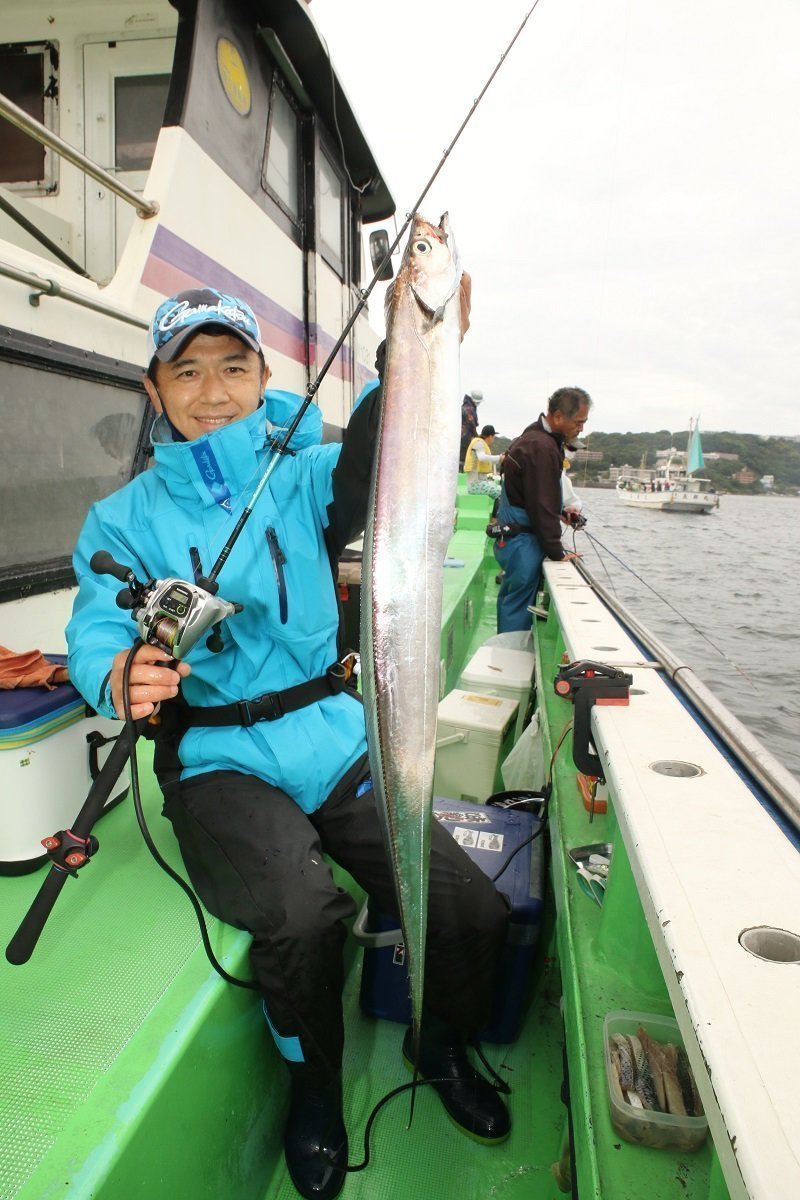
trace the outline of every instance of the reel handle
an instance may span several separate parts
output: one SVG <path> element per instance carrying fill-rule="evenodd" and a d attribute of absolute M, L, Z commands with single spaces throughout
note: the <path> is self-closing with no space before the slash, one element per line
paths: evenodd
<path fill-rule="evenodd" d="M 124 583 L 129 583 L 133 576 L 131 568 L 118 563 L 108 551 L 99 550 L 93 554 L 89 564 L 93 572 L 97 574 L 109 574 Z"/>

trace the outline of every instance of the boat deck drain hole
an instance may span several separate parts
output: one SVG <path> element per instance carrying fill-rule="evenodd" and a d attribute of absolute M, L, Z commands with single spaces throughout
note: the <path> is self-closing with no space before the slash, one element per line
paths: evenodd
<path fill-rule="evenodd" d="M 630 695 L 645 695 L 647 694 L 646 690 L 639 688 L 632 687 L 628 690 Z"/>
<path fill-rule="evenodd" d="M 619 648 L 615 646 L 607 646 L 602 645 L 598 646 L 594 646 L 592 649 L 596 651 L 617 651 Z"/>
<path fill-rule="evenodd" d="M 739 943 L 750 954 L 763 960 L 784 963 L 800 963 L 800 936 L 790 931 L 768 926 L 758 926 L 743 930 L 739 936 Z"/>
<path fill-rule="evenodd" d="M 705 774 L 704 770 L 696 764 L 674 760 L 660 760 L 650 764 L 650 769 L 655 773 L 675 778 L 695 778 Z"/>

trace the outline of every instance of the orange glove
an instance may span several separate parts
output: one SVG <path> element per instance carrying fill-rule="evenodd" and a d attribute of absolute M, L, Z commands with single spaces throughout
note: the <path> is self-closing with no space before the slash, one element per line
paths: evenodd
<path fill-rule="evenodd" d="M 0 645 L 0 689 L 12 689 L 16 687 L 25 687 L 42 686 L 49 690 L 54 690 L 54 685 L 67 681 L 69 677 L 65 666 L 48 662 L 38 650 L 16 653 Z"/>

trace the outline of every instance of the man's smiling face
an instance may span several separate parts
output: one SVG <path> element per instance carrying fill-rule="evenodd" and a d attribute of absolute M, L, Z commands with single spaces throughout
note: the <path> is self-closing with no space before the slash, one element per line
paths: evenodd
<path fill-rule="evenodd" d="M 157 412 L 165 412 L 173 426 L 188 440 L 194 440 L 214 430 L 247 416 L 257 408 L 271 372 L 260 356 L 235 335 L 199 332 L 181 351 L 173 362 L 155 364 L 155 382 L 146 375 L 143 384 Z"/>

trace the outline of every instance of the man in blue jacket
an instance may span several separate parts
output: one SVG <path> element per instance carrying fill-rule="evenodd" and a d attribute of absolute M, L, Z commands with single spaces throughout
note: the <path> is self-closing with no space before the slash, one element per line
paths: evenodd
<path fill-rule="evenodd" d="M 497 525 L 506 527 L 507 533 L 495 543 L 495 557 L 503 572 L 497 604 L 497 628 L 499 633 L 531 629 L 529 606 L 534 603 L 544 557 L 558 561 L 576 558 L 576 554 L 566 552 L 561 542 L 561 515 L 564 508 L 562 477 L 565 444 L 578 436 L 585 426 L 592 402 L 587 392 L 577 387 L 558 388 L 549 398 L 547 415 L 543 414 L 513 441 L 505 455 L 503 483 L 496 516 Z"/>
<path fill-rule="evenodd" d="M 388 915 L 398 911 L 369 777 L 362 702 L 353 690 L 327 688 L 328 669 L 339 660 L 339 616 L 333 568 L 346 545 L 363 531 L 381 391 L 372 387 L 355 409 L 341 444 L 321 445 L 320 411 L 311 405 L 254 509 L 220 575 L 221 595 L 245 607 L 222 625 L 220 650 L 200 639 L 184 662 L 149 644 L 138 648 L 129 672 L 130 714 L 137 720 L 160 708 L 165 733 L 156 741 L 155 768 L 189 876 L 207 908 L 219 918 L 252 934 L 251 961 L 273 1037 L 290 1070 L 291 1100 L 284 1141 L 288 1169 L 300 1195 L 327 1199 L 341 1191 L 348 1148 L 341 1106 L 343 945 L 355 902 L 335 884 L 323 852 L 342 865 Z M 137 630 L 115 601 L 118 582 L 92 572 L 88 563 L 96 550 L 106 550 L 141 578 L 198 578 L 210 569 L 269 460 L 277 430 L 290 423 L 301 397 L 265 388 L 270 376 L 255 315 L 244 301 L 207 288 L 180 293 L 159 306 L 150 329 L 145 389 L 158 415 L 153 427 L 154 467 L 90 510 L 73 559 L 80 587 L 68 631 L 70 675 L 87 701 L 103 714 L 123 718 L 123 669 Z M 445 830 L 433 821 L 425 1014 L 420 1065 L 422 1076 L 451 1081 L 435 1085 L 451 1118 L 468 1134 L 488 1143 L 504 1140 L 510 1129 L 509 1115 L 496 1092 L 468 1061 L 464 1043 L 487 1021 L 494 971 L 508 918 L 506 902 Z"/>

